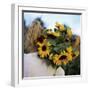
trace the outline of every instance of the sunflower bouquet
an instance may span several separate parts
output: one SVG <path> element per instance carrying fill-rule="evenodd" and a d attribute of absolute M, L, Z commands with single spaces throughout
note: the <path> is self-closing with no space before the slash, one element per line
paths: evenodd
<path fill-rule="evenodd" d="M 46 61 L 47 65 L 52 65 L 52 68 L 53 66 L 56 70 L 60 65 L 62 67 L 67 65 L 68 63 L 72 62 L 79 56 L 80 52 L 80 46 L 79 48 L 80 44 L 79 46 L 80 43 L 80 39 L 77 35 L 74 41 L 75 34 L 74 36 L 71 29 L 69 26 L 61 24 L 57 22 L 56 21 L 55 28 L 53 29 L 44 29 L 41 36 L 37 38 L 37 47 L 38 55 L 41 59 Z"/>

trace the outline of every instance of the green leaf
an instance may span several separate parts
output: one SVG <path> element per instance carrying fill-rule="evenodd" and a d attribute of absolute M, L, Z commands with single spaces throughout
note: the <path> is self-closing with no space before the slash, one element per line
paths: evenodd
<path fill-rule="evenodd" d="M 56 46 L 56 40 L 50 39 L 47 40 L 49 41 L 51 45 Z"/>
<path fill-rule="evenodd" d="M 80 75 L 80 57 L 79 55 L 76 59 L 66 65 L 64 69 L 65 71 L 65 75 Z"/>
<path fill-rule="evenodd" d="M 65 37 L 61 36 L 57 38 L 56 41 L 57 45 L 59 43 L 63 43 L 64 42 L 64 38 Z"/>

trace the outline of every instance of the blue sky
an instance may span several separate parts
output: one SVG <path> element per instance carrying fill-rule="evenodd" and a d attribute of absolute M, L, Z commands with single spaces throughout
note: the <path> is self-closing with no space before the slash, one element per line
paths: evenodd
<path fill-rule="evenodd" d="M 80 15 L 76 15 L 66 14 L 57 14 L 43 13 L 37 13 L 25 12 L 24 15 L 24 19 L 26 22 L 26 26 L 27 26 L 31 25 L 32 21 L 38 17 L 40 17 L 43 21 L 45 25 L 45 27 L 50 28 L 52 28 L 53 29 L 56 22 L 61 22 L 59 23 L 65 24 L 71 27 L 72 29 L 72 31 L 74 34 L 81 35 L 81 20 Z"/>

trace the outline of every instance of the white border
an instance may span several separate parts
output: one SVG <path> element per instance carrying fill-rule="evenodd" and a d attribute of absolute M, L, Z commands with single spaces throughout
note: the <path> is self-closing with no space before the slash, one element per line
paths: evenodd
<path fill-rule="evenodd" d="M 57 80 L 61 79 L 60 80 L 61 83 L 70 82 L 83 82 L 87 81 L 87 77 L 86 73 L 87 74 L 86 70 L 87 62 L 83 60 L 85 59 L 84 56 L 84 51 L 82 47 L 84 47 L 83 44 L 84 46 L 84 42 L 82 41 L 84 37 L 84 33 L 86 29 L 86 9 L 84 8 L 80 8 L 72 7 L 74 8 L 67 7 L 63 6 L 65 7 L 57 7 L 59 8 L 55 7 L 54 8 L 52 7 L 39 7 L 26 5 L 20 4 L 19 5 L 17 4 L 13 5 L 15 4 L 12 4 L 12 8 L 11 9 L 12 13 L 11 17 L 12 15 L 11 20 L 12 18 L 11 24 L 12 34 L 11 38 L 12 37 L 11 43 L 12 43 L 12 59 L 11 63 L 12 61 L 11 65 L 12 63 L 11 68 L 11 85 L 14 86 L 22 86 L 39 85 L 39 84 L 43 85 L 45 84 L 44 80 L 48 80 L 49 79 L 44 79 L 47 78 L 53 78 L 53 81 L 54 80 L 59 79 Z M 38 81 L 41 79 L 29 78 L 24 78 L 22 81 L 22 10 L 28 10 L 47 11 L 65 12 L 70 13 L 68 12 L 72 13 L 70 12 L 75 13 L 81 13 L 82 15 L 81 14 L 82 22 L 81 20 L 82 25 L 81 27 L 82 31 L 81 38 L 81 50 L 82 48 L 81 58 L 82 62 L 81 63 L 81 75 L 79 76 L 65 76 L 58 78 L 49 77 L 43 77 L 43 79 L 42 79 L 43 81 L 40 82 L 42 83 L 38 83 Z M 35 77 L 37 78 L 41 78 L 42 77 Z M 48 82 L 52 82 L 52 80 L 49 80 L 50 81 Z"/>

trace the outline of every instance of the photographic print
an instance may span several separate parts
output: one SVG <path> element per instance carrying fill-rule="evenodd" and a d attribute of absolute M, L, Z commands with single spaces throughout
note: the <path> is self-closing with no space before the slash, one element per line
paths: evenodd
<path fill-rule="evenodd" d="M 22 12 L 22 16 L 23 42 L 23 73 L 23 77 L 39 77 L 54 76 L 52 77 L 59 76 L 63 76 L 76 75 L 80 75 L 80 46 L 81 28 L 81 14 L 77 13 L 66 13 L 42 11 L 37 11 L 23 10 Z"/>
<path fill-rule="evenodd" d="M 11 50 L 11 85 L 16 87 L 17 86 L 24 86 L 41 85 L 45 85 L 46 83 L 42 81 L 38 83 L 36 82 L 40 79 L 49 79 L 46 81 L 47 85 L 52 82 L 49 80 L 52 78 L 59 78 L 56 80 L 59 80 L 61 84 L 62 83 L 81 82 L 85 82 L 87 78 L 87 71 L 86 67 L 87 65 L 87 61 L 85 57 L 84 46 L 85 42 L 83 41 L 85 40 L 84 35 L 86 32 L 86 19 L 87 11 L 85 8 L 71 7 L 65 7 L 60 6 L 56 7 L 48 6 L 49 7 L 43 6 L 44 7 L 36 6 L 31 6 L 28 4 L 12 4 L 11 9 Z M 31 80 L 35 79 L 34 80 L 34 81 Z M 55 83 L 54 81 L 53 84 Z"/>

